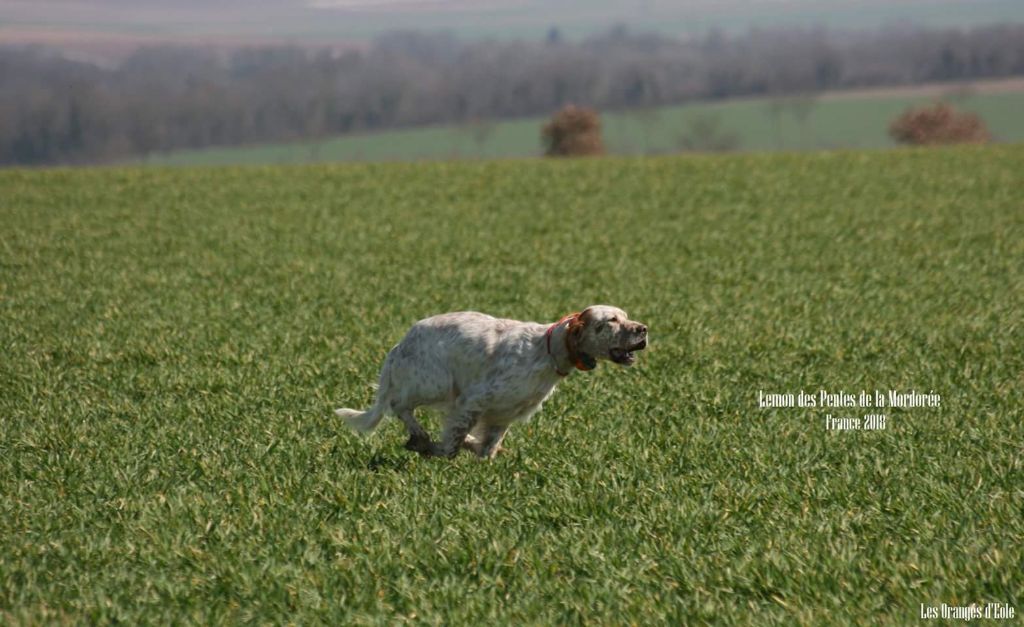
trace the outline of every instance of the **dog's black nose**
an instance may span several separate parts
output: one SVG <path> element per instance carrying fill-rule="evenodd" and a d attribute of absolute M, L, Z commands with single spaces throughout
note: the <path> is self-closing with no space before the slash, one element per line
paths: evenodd
<path fill-rule="evenodd" d="M 646 325 L 641 324 L 638 329 L 640 333 L 646 335 L 648 331 L 648 329 Z"/>

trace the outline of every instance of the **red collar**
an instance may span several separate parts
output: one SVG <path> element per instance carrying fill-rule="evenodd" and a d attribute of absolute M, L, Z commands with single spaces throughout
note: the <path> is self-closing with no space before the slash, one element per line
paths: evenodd
<path fill-rule="evenodd" d="M 554 329 L 566 321 L 576 321 L 581 313 L 575 312 L 565 316 L 550 326 L 545 333 L 546 337 L 547 352 L 555 365 L 555 370 L 558 375 L 563 377 L 568 376 L 569 372 L 563 372 L 558 369 L 557 362 L 551 352 L 551 337 Z M 591 369 L 584 364 L 578 357 L 573 355 L 573 351 L 569 350 L 569 357 L 573 364 L 578 370 L 587 371 Z"/>

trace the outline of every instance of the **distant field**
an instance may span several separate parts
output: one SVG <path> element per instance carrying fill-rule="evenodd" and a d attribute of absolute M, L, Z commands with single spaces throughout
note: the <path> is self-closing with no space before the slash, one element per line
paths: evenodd
<path fill-rule="evenodd" d="M 1024 350 L 1024 146 L 844 153 L 231 168 L 127 168 L 4 170 L 0 176 L 0 624 L 593 625 L 636 624 L 919 624 L 921 604 L 1007 603 L 1024 612 Z M 514 427 L 506 441 L 510 452 L 493 462 L 424 460 L 402 450 L 403 431 L 394 420 L 366 440 L 344 430 L 330 410 L 369 404 L 380 359 L 414 320 L 442 311 L 473 309 L 509 317 L 548 320 L 596 301 L 616 303 L 651 326 L 652 344 L 632 370 L 606 366 L 568 378 L 532 423 Z M 819 390 L 933 390 L 943 396 L 941 408 L 888 409 L 885 431 L 825 432 L 821 409 L 758 410 L 757 391 Z"/>
<path fill-rule="evenodd" d="M 952 85 L 852 92 L 832 92 L 804 104 L 807 115 L 800 117 L 799 102 L 789 99 L 751 99 L 662 108 L 644 112 L 605 113 L 603 119 L 606 142 L 611 153 L 628 154 L 680 152 L 680 139 L 696 120 L 713 120 L 721 132 L 736 136 L 736 151 L 781 151 L 850 148 L 879 148 L 893 145 L 886 132 L 891 119 L 908 106 L 929 102 L 945 94 L 956 106 L 978 113 L 987 123 L 998 142 L 1024 142 L 1024 83 L 1019 80 L 986 83 L 973 93 Z M 543 118 L 499 122 L 486 129 L 463 126 L 440 126 L 348 136 L 322 141 L 230 148 L 214 148 L 149 156 L 144 162 L 161 165 L 189 165 L 339 161 L 522 157 L 540 154 L 539 132 Z"/>

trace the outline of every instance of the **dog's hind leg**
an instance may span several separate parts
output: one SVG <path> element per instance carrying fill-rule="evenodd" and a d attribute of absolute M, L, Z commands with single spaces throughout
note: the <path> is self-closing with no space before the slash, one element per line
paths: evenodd
<path fill-rule="evenodd" d="M 405 425 L 409 434 L 409 438 L 405 445 L 406 449 L 423 454 L 429 454 L 432 450 L 433 444 L 429 435 L 420 423 L 416 420 L 413 409 L 409 408 L 403 408 L 396 411 L 397 415 Z"/>
<path fill-rule="evenodd" d="M 479 420 L 474 427 L 470 431 L 462 443 L 462 448 L 470 451 L 475 455 L 480 456 L 482 452 L 482 448 L 488 426 Z"/>
<path fill-rule="evenodd" d="M 466 437 L 462 444 L 463 448 L 469 450 L 482 459 L 493 459 L 499 452 L 504 451 L 500 444 L 508 429 L 508 425 L 491 425 L 478 422 Z"/>
<path fill-rule="evenodd" d="M 432 455 L 451 458 L 455 457 L 465 441 L 469 433 L 475 425 L 480 415 L 480 411 L 467 406 L 462 402 L 458 408 L 444 419 L 440 443 L 432 445 Z"/>

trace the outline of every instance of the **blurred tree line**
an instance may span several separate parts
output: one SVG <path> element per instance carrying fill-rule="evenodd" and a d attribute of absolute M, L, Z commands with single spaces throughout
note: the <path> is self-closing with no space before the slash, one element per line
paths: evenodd
<path fill-rule="evenodd" d="M 100 162 L 173 149 L 306 139 L 375 129 L 451 122 L 473 124 L 502 118 L 548 114 L 568 102 L 604 110 L 643 108 L 701 99 L 814 92 L 829 89 L 1024 75 L 1024 25 L 1001 25 L 967 30 L 888 29 L 876 32 L 842 33 L 813 30 L 757 30 L 737 36 L 716 32 L 686 40 L 631 32 L 621 27 L 578 42 L 566 41 L 554 28 L 545 40 L 534 42 L 463 42 L 451 36 L 404 32 L 381 35 L 363 50 L 341 54 L 282 47 L 240 49 L 232 52 L 176 47 L 142 48 L 113 69 L 72 61 L 40 49 L 0 48 L 0 165 Z"/>

